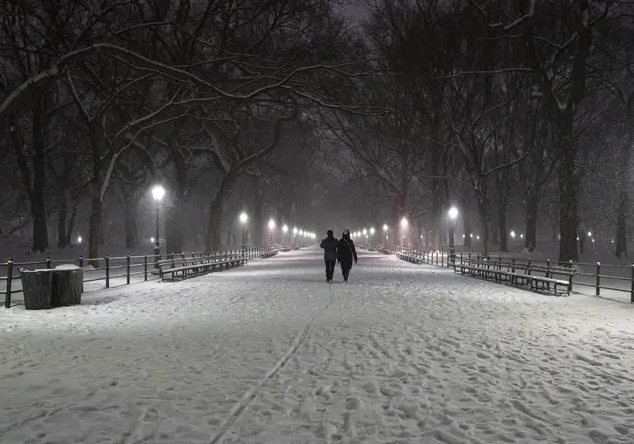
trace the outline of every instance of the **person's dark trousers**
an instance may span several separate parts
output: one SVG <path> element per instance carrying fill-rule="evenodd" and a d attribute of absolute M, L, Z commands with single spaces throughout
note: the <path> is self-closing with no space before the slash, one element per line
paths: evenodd
<path fill-rule="evenodd" d="M 333 279 L 336 262 L 336 260 L 331 261 L 329 260 L 325 260 L 326 270 L 326 274 L 327 280 L 331 280 Z"/>
<path fill-rule="evenodd" d="M 352 262 L 350 261 L 341 261 L 341 269 L 344 280 L 347 281 L 352 267 Z"/>

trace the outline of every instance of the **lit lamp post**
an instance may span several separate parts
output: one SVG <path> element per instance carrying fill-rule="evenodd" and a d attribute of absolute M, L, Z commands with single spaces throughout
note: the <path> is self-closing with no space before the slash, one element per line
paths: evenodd
<path fill-rule="evenodd" d="M 459 214 L 459 210 L 455 207 L 451 207 L 448 213 L 450 221 L 450 258 L 451 262 L 455 267 L 455 246 L 454 237 L 457 219 Z"/>
<path fill-rule="evenodd" d="M 385 224 L 383 225 L 384 237 L 384 248 L 387 249 L 387 240 L 388 242 L 387 232 L 389 228 L 387 224 Z"/>
<path fill-rule="evenodd" d="M 157 185 L 151 190 L 153 198 L 156 202 L 156 222 L 155 245 L 154 249 L 155 261 L 155 268 L 158 269 L 159 265 L 158 263 L 160 259 L 160 241 L 159 224 L 160 208 L 160 204 L 165 194 L 165 189 L 161 185 Z"/>
<path fill-rule="evenodd" d="M 408 221 L 406 217 L 403 217 L 402 221 L 401 219 L 401 226 L 403 230 L 404 231 L 408 226 Z M 405 235 L 403 233 L 402 237 L 402 241 L 403 245 L 401 246 L 405 247 L 406 245 Z"/>
<path fill-rule="evenodd" d="M 283 225 L 282 229 L 283 233 L 283 242 L 285 248 L 287 245 L 287 234 L 289 229 L 287 225 Z"/>
<path fill-rule="evenodd" d="M 268 226 L 270 231 L 270 245 L 274 244 L 273 243 L 273 236 L 276 225 L 275 221 L 272 218 L 269 222 Z"/>
<path fill-rule="evenodd" d="M 365 228 L 362 230 L 362 234 L 364 238 L 366 244 L 367 246 L 367 239 L 368 241 L 367 236 L 368 232 Z"/>
<path fill-rule="evenodd" d="M 372 238 L 372 246 L 373 248 L 376 247 L 376 242 L 374 238 L 375 230 L 372 226 L 370 230 L 370 235 Z"/>
<path fill-rule="evenodd" d="M 248 238 L 247 230 L 248 230 L 247 224 L 248 218 L 247 214 L 244 212 L 242 212 L 239 217 L 242 229 L 242 252 L 243 258 L 246 254 L 246 250 Z"/>

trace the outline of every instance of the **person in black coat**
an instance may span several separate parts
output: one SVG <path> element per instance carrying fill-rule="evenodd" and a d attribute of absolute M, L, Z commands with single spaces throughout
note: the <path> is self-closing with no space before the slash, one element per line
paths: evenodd
<path fill-rule="evenodd" d="M 334 272 L 335 267 L 337 259 L 337 250 L 338 242 L 334 235 L 332 230 L 327 230 L 327 237 L 321 241 L 320 246 L 324 251 L 324 259 L 326 267 L 326 277 L 328 283 L 332 283 Z"/>
<path fill-rule="evenodd" d="M 340 264 L 345 283 L 347 283 L 353 260 L 356 265 L 358 258 L 354 243 L 350 237 L 350 230 L 345 229 L 342 235 L 342 239 L 339 240 L 337 248 L 337 258 Z"/>

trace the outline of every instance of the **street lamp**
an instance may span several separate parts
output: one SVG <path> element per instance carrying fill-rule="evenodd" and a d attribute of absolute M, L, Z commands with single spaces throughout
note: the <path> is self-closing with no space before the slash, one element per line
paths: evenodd
<path fill-rule="evenodd" d="M 248 217 L 246 213 L 242 212 L 239 217 L 240 222 L 242 226 L 242 250 L 243 258 L 246 254 L 246 247 L 248 236 L 247 232 L 248 228 L 247 225 Z"/>
<path fill-rule="evenodd" d="M 283 233 L 283 243 L 285 248 L 286 248 L 287 240 L 287 234 L 289 230 L 288 226 L 287 225 L 283 225 L 282 229 Z"/>
<path fill-rule="evenodd" d="M 405 228 L 408 226 L 408 222 L 406 217 L 403 217 L 402 221 L 401 219 L 401 225 L 404 229 Z"/>
<path fill-rule="evenodd" d="M 448 215 L 450 219 L 450 259 L 455 268 L 455 241 L 454 239 L 455 235 L 455 231 L 457 220 L 459 213 L 458 209 L 455 207 L 451 207 L 448 212 Z"/>
<path fill-rule="evenodd" d="M 156 207 L 156 222 L 155 245 L 154 251 L 155 259 L 155 268 L 158 269 L 159 265 L 158 263 L 160 259 L 160 241 L 159 224 L 160 208 L 160 204 L 166 192 L 162 185 L 157 185 L 152 188 L 151 192 L 153 197 L 157 204 Z"/>
<path fill-rule="evenodd" d="M 274 220 L 272 219 L 271 218 L 268 224 L 268 225 L 270 232 L 270 243 L 272 246 L 273 242 L 273 235 L 276 224 Z"/>
<path fill-rule="evenodd" d="M 385 224 L 383 225 L 384 237 L 384 248 L 387 248 L 387 244 L 388 238 L 387 232 L 389 228 L 387 224 Z"/>

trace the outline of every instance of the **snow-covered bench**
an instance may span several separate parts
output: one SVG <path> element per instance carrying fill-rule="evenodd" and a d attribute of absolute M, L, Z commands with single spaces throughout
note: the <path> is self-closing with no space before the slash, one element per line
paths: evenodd
<path fill-rule="evenodd" d="M 417 256 L 412 254 L 408 252 L 398 252 L 397 250 L 396 254 L 397 258 L 412 263 L 420 264 L 424 262 L 424 258 L 421 256 Z"/>
<path fill-rule="evenodd" d="M 266 251 L 260 254 L 260 258 L 269 258 L 274 256 L 277 255 L 279 250 L 275 249 L 267 251 Z"/>
<path fill-rule="evenodd" d="M 249 263 L 248 259 L 240 254 L 225 254 L 223 255 L 212 255 L 194 258 L 180 257 L 174 257 L 164 260 L 158 262 L 159 274 L 161 280 L 174 280 L 177 278 L 184 279 L 188 277 L 197 276 L 211 272 L 219 271 L 223 269 L 232 268 Z"/>
<path fill-rule="evenodd" d="M 522 285 L 527 286 L 532 290 L 543 290 L 550 291 L 552 286 L 553 292 L 561 294 L 557 291 L 563 287 L 568 296 L 572 290 L 572 283 L 575 272 L 571 267 L 553 266 L 549 263 L 545 264 L 524 263 L 504 262 L 500 260 L 465 258 L 455 265 L 455 272 L 485 279 L 508 283 L 512 285 Z M 535 274 L 536 273 L 543 273 L 543 275 Z M 557 278 L 558 275 L 563 279 Z"/>

